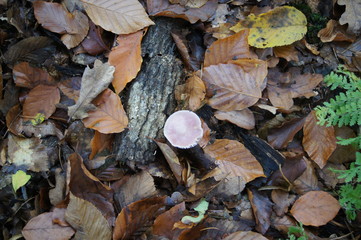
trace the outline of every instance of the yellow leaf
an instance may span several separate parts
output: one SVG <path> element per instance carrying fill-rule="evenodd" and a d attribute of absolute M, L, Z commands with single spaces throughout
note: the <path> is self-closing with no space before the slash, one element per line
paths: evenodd
<path fill-rule="evenodd" d="M 274 9 L 266 13 L 255 16 L 254 14 L 250 14 L 247 18 L 243 20 L 231 28 L 232 31 L 238 32 L 243 29 L 249 28 L 250 30 L 248 38 L 248 43 L 252 46 L 259 48 L 264 48 L 271 47 L 288 45 L 303 38 L 307 31 L 307 21 L 305 15 L 300 11 L 293 7 L 287 6 L 283 6 Z"/>
<path fill-rule="evenodd" d="M 24 171 L 20 170 L 13 174 L 12 177 L 12 182 L 13 188 L 15 192 L 21 187 L 23 186 L 30 180 L 31 176 L 26 174 Z"/>
<path fill-rule="evenodd" d="M 45 119 L 45 115 L 42 113 L 37 113 L 35 117 L 33 117 L 35 118 L 31 120 L 31 124 L 34 126 L 41 124 Z"/>

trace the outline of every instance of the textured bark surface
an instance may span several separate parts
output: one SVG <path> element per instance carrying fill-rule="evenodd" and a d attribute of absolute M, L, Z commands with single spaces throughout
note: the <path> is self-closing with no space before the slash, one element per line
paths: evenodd
<path fill-rule="evenodd" d="M 157 146 L 150 138 L 156 138 L 163 137 L 162 131 L 166 118 L 175 110 L 174 88 L 184 76 L 182 64 L 177 57 L 176 47 L 170 34 L 172 29 L 179 29 L 181 22 L 167 18 L 161 18 L 155 20 L 156 25 L 150 27 L 143 41 L 142 45 L 143 65 L 137 77 L 131 84 L 128 90 L 128 94 L 125 105 L 129 121 L 128 129 L 117 136 L 115 143 L 115 147 L 117 160 L 126 162 L 129 166 L 133 167 L 138 163 L 147 163 L 154 160 L 154 152 Z"/>

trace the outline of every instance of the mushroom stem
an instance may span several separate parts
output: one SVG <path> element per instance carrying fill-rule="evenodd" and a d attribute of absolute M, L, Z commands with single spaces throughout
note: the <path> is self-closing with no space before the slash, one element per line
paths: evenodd
<path fill-rule="evenodd" d="M 197 144 L 197 145 L 191 148 L 187 149 L 178 149 L 184 156 L 191 160 L 195 167 L 208 172 L 209 171 L 213 169 L 217 166 L 214 162 L 212 158 L 211 158 L 206 154 L 204 152 L 202 148 Z"/>

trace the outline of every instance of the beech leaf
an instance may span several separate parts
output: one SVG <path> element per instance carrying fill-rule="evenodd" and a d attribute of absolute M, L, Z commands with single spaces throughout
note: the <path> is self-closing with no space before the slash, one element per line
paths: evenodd
<path fill-rule="evenodd" d="M 235 26 L 230 29 L 237 32 L 245 28 L 251 29 L 248 36 L 248 43 L 252 46 L 259 48 L 266 48 L 271 47 L 288 45 L 303 38 L 307 31 L 307 19 L 303 13 L 294 7 L 288 6 L 281 6 L 283 7 L 278 7 L 266 13 L 261 14 L 257 16 L 251 14 Z"/>
<path fill-rule="evenodd" d="M 82 2 L 86 12 L 90 18 L 96 25 L 100 25 L 104 30 L 110 31 L 116 34 L 127 34 L 135 32 L 148 26 L 155 24 L 150 19 L 145 11 L 143 7 L 138 0 L 124 0 L 120 1 L 116 0 L 82 0 Z"/>
<path fill-rule="evenodd" d="M 234 177 L 238 176 L 242 177 L 245 182 L 249 182 L 258 177 L 264 176 L 263 169 L 259 162 L 256 159 L 243 144 L 239 142 L 234 140 L 222 139 L 217 139 L 214 143 L 204 148 L 205 153 L 216 159 L 216 162 L 223 173 L 228 174 L 228 177 Z"/>
<path fill-rule="evenodd" d="M 102 91 L 106 89 L 113 79 L 114 67 L 109 65 L 109 63 L 103 63 L 99 60 L 94 61 L 94 68 L 90 69 L 88 66 L 85 70 L 82 77 L 81 87 L 80 91 L 80 95 L 76 104 L 68 108 L 68 114 L 70 118 L 77 119 L 82 119 L 86 117 L 88 111 L 96 107 L 91 103 Z"/>
<path fill-rule="evenodd" d="M 234 240 L 238 239 L 247 240 L 266 240 L 268 239 L 264 237 L 260 234 L 255 232 L 249 231 L 237 231 L 239 232 L 235 232 L 222 239 L 223 240 Z"/>
<path fill-rule="evenodd" d="M 13 69 L 13 76 L 15 84 L 19 87 L 23 87 L 31 89 L 40 84 L 50 85 L 55 83 L 54 79 L 50 76 L 47 72 L 40 68 L 35 68 L 31 66 L 30 66 L 28 62 L 22 62 L 20 63 L 15 65 Z"/>
<path fill-rule="evenodd" d="M 87 128 L 91 128 L 105 134 L 116 133 L 122 132 L 128 124 L 128 119 L 125 112 L 120 100 L 119 96 L 109 89 L 105 89 L 103 93 L 96 98 L 93 102 L 96 106 L 96 109 L 88 111 L 88 116 L 82 120 L 84 124 Z"/>
<path fill-rule="evenodd" d="M 109 64 L 115 67 L 114 78 L 112 84 L 114 87 L 116 93 L 119 94 L 129 82 L 135 78 L 141 67 L 142 62 L 141 51 L 141 43 L 144 33 L 143 29 L 140 31 L 126 35 L 119 35 L 117 39 L 118 46 L 112 49 L 109 55 Z"/>
<path fill-rule="evenodd" d="M 220 120 L 225 120 L 230 122 L 242 128 L 249 130 L 253 129 L 255 126 L 255 118 L 252 111 L 247 108 L 244 108 L 246 109 L 226 112 L 222 111 L 216 111 L 214 114 L 215 117 Z"/>
<path fill-rule="evenodd" d="M 329 127 L 323 126 L 317 124 L 317 119 L 315 111 L 312 111 L 307 117 L 305 121 L 303 129 L 304 135 L 302 142 L 303 146 L 305 150 L 313 161 L 322 169 L 326 164 L 328 159 L 336 148 L 336 139 L 333 126 Z"/>
<path fill-rule="evenodd" d="M 298 199 L 296 201 L 292 207 L 290 211 L 297 221 L 298 221 L 305 225 L 316 226 L 321 226 L 332 220 L 337 214 L 340 209 L 340 205 L 338 201 L 328 193 L 323 191 L 310 191 L 305 194 Z"/>

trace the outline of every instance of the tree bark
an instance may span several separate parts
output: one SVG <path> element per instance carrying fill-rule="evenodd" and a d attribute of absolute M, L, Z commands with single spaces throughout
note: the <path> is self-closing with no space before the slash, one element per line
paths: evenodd
<path fill-rule="evenodd" d="M 115 142 L 116 160 L 125 162 L 133 169 L 138 163 L 147 164 L 155 159 L 154 153 L 157 147 L 152 138 L 160 138 L 164 136 L 162 130 L 166 119 L 174 110 L 176 105 L 174 97 L 174 89 L 184 77 L 184 73 L 181 61 L 176 57 L 178 56 L 175 44 L 170 34 L 172 29 L 179 29 L 182 22 L 178 20 L 167 18 L 155 19 L 155 25 L 150 27 L 146 35 L 143 40 L 142 47 L 143 64 L 141 69 L 136 78 L 131 84 L 128 90 L 127 102 L 124 104 L 129 120 L 129 124 L 127 130 L 117 135 Z"/>

